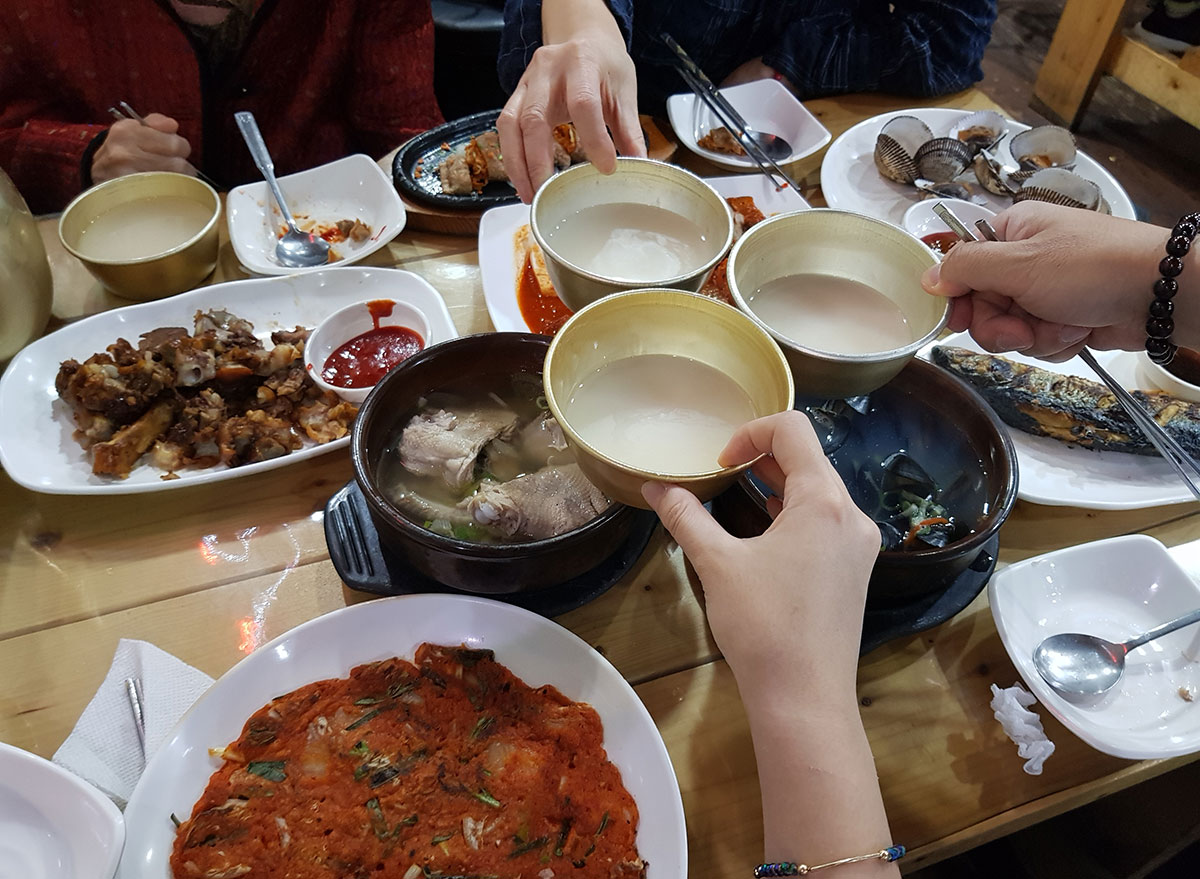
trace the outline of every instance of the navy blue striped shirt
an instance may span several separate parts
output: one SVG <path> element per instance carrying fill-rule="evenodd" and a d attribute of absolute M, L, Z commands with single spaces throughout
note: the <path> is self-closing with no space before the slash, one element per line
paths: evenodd
<path fill-rule="evenodd" d="M 661 112 L 667 95 L 687 90 L 658 34 L 668 31 L 718 84 L 743 62 L 758 57 L 788 78 L 802 98 L 871 91 L 926 97 L 962 90 L 983 78 L 980 64 L 996 15 L 996 0 L 722 0 L 607 0 L 624 36 L 638 73 L 640 111 Z M 502 85 L 511 92 L 541 41 L 541 0 L 507 0 L 498 69 Z"/>

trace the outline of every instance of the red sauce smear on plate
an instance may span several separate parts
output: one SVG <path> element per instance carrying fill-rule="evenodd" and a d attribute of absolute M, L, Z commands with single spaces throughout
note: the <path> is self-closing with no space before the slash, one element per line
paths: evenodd
<path fill-rule="evenodd" d="M 952 231 L 932 233 L 921 238 L 920 240 L 936 252 L 946 254 L 959 240 L 957 234 Z"/>
<path fill-rule="evenodd" d="M 531 257 L 527 256 L 517 287 L 517 301 L 520 312 L 527 326 L 534 332 L 546 335 L 554 335 L 573 313 L 556 295 L 543 295 L 533 266 Z"/>
<path fill-rule="evenodd" d="M 321 378 L 327 383 L 339 388 L 359 388 L 375 386 L 391 368 L 423 349 L 425 343 L 420 334 L 409 328 L 401 326 L 380 326 L 380 320 L 391 315 L 395 304 L 392 300 L 375 300 L 366 304 L 374 324 L 373 328 L 349 340 L 334 350 L 326 360 L 321 372 Z"/>

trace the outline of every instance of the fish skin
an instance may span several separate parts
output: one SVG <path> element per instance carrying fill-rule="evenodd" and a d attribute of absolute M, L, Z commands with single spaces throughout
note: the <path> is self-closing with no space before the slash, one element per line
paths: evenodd
<path fill-rule="evenodd" d="M 1144 436 L 1107 387 L 1100 383 L 953 346 L 935 346 L 932 351 L 932 362 L 969 383 L 978 390 L 1007 425 L 1025 432 L 1096 450 L 1155 456 L 1159 453 Z M 1200 406 L 1160 392 L 1135 390 L 1131 393 L 1191 456 L 1200 456 Z"/>

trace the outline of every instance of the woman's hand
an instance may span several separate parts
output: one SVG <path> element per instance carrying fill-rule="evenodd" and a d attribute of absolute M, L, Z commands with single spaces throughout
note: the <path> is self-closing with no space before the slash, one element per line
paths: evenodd
<path fill-rule="evenodd" d="M 1144 344 L 1147 309 L 1169 231 L 1160 227 L 1082 210 L 1026 201 L 1002 212 L 994 222 L 1000 242 L 966 242 L 954 246 L 939 266 L 927 272 L 922 282 L 927 292 L 954 298 L 949 325 L 955 331 L 969 330 L 981 347 L 994 352 L 1014 350 L 1057 362 L 1074 356 L 1082 347 L 1138 349 Z M 1176 310 L 1177 338 L 1197 344 L 1196 330 L 1200 327 L 1200 303 L 1187 301 L 1183 285 L 1200 286 L 1186 271 L 1179 278 L 1181 290 Z M 1200 274 L 1200 265 L 1190 267 L 1194 274 Z M 1187 259 L 1196 263 L 1194 251 Z"/>
<path fill-rule="evenodd" d="M 92 163 L 92 179 L 96 183 L 129 174 L 146 171 L 170 171 L 192 175 L 195 171 L 186 160 L 192 149 L 187 140 L 178 134 L 178 123 L 172 118 L 156 113 L 145 116 L 145 126 L 135 120 L 119 120 L 110 127 L 105 141 L 95 153 Z"/>
<path fill-rule="evenodd" d="M 637 109 L 636 73 L 618 26 L 604 3 L 594 0 L 545 0 L 542 7 L 544 44 L 538 48 L 496 123 L 506 170 L 521 199 L 528 204 L 536 191 L 554 172 L 552 130 L 555 125 L 573 121 L 581 146 L 590 161 L 603 173 L 615 171 L 617 151 L 624 155 L 646 156 Z"/>
<path fill-rule="evenodd" d="M 753 470 L 777 496 L 768 502 L 773 522 L 762 536 L 740 541 L 723 530 L 684 487 L 647 483 L 642 492 L 691 561 L 703 585 L 710 629 L 733 671 L 747 705 L 785 693 L 803 703 L 806 694 L 823 705 L 834 705 L 856 721 L 855 681 L 867 582 L 881 542 L 876 525 L 855 507 L 842 482 L 822 452 L 809 420 L 800 412 L 791 411 L 750 422 L 737 431 L 721 456 L 721 464 L 736 465 L 766 453 Z"/>

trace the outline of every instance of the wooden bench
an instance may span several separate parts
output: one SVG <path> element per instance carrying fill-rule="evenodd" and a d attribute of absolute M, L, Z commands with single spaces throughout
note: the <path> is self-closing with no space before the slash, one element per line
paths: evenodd
<path fill-rule="evenodd" d="M 1102 74 L 1109 74 L 1194 126 L 1200 127 L 1200 49 L 1192 49 L 1181 58 L 1159 52 L 1140 42 L 1124 35 L 1121 30 L 1129 0 L 1068 0 L 1035 84 L 1032 106 L 1048 118 L 1071 127 L 1076 127 Z"/>

